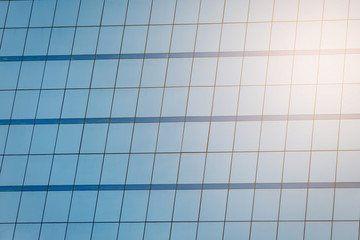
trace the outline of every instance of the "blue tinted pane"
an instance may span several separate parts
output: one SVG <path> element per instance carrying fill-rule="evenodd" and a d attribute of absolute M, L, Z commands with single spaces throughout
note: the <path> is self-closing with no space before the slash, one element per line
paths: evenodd
<path fill-rule="evenodd" d="M 33 155 L 29 157 L 27 167 L 26 173 L 25 182 L 24 184 L 29 185 L 46 185 L 48 184 L 50 171 L 51 170 L 52 156 L 50 155 Z"/>
<path fill-rule="evenodd" d="M 50 43 L 49 52 L 47 52 L 51 55 L 66 55 L 71 53 L 71 48 L 72 50 L 74 36 L 75 28 L 53 28 L 52 31 L 51 39 Z"/>
<path fill-rule="evenodd" d="M 0 222 L 2 223 L 6 223 L 15 222 L 17 215 L 19 201 L 20 197 L 20 193 L 16 192 L 1 192 L 0 195 L 0 200 L 2 203 L 0 206 Z M 3 224 L 0 225 L 1 226 L 3 226 Z"/>
<path fill-rule="evenodd" d="M 10 4 L 6 23 L 6 27 L 27 27 L 29 23 L 29 19 L 32 7 L 32 2 L 28 1 L 11 1 Z"/>
<path fill-rule="evenodd" d="M 54 158 L 52 167 L 52 171 L 50 180 L 50 184 L 53 185 L 69 185 L 74 183 L 76 164 L 77 166 L 77 156 L 75 155 L 55 155 Z"/>
<path fill-rule="evenodd" d="M 45 240 L 50 238 L 55 240 L 59 240 L 64 239 L 66 224 L 57 224 L 52 223 L 48 224 L 44 223 L 42 226 L 41 231 L 40 240 Z"/>
<path fill-rule="evenodd" d="M 198 237 L 197 239 L 205 240 L 212 239 L 210 240 L 220 239 L 222 238 L 223 228 L 224 223 L 213 223 L 201 222 L 199 224 L 198 233 Z"/>
<path fill-rule="evenodd" d="M 90 239 L 91 234 L 92 224 L 90 223 L 69 223 L 68 228 L 66 234 L 66 239 L 69 240 L 83 240 Z"/>
<path fill-rule="evenodd" d="M 95 223 L 94 226 L 92 234 L 92 239 L 96 240 L 109 239 L 109 240 L 111 239 L 115 240 L 117 235 L 118 228 L 118 224 L 116 223 Z"/>
<path fill-rule="evenodd" d="M 3 56 L 14 56 L 21 55 L 23 51 L 24 47 L 25 38 L 26 34 L 26 30 L 24 29 L 5 29 L 3 33 L 2 46 L 0 51 L 0 55 Z"/>
<path fill-rule="evenodd" d="M 101 184 L 123 184 L 125 181 L 128 159 L 129 158 L 127 154 L 109 154 L 105 155 L 102 172 L 101 180 Z"/>
<path fill-rule="evenodd" d="M 81 2 L 78 23 L 79 26 L 89 26 L 98 25 L 100 22 L 101 14 L 104 0 L 89 0 L 85 2 Z"/>
<path fill-rule="evenodd" d="M 145 219 L 147 207 L 148 195 L 148 191 L 140 191 L 135 190 L 131 191 L 125 191 L 124 201 L 123 206 L 121 218 L 122 221 L 144 221 Z M 121 229 L 120 227 L 120 231 L 121 233 Z"/>
<path fill-rule="evenodd" d="M 80 4 L 80 0 L 63 0 L 57 2 L 55 18 L 54 23 L 55 26 L 75 26 L 77 18 L 78 10 Z"/>
<path fill-rule="evenodd" d="M 147 219 L 150 221 L 170 221 L 171 219 L 173 207 L 174 197 L 174 191 L 170 191 L 166 190 L 162 191 L 158 191 L 154 190 L 155 191 L 151 191 L 150 196 L 148 214 Z"/>
<path fill-rule="evenodd" d="M 44 73 L 44 77 L 42 85 L 44 89 L 49 89 L 64 88 L 65 86 L 67 76 L 67 72 L 69 65 L 69 61 L 48 61 L 46 64 L 45 72 Z"/>
<path fill-rule="evenodd" d="M 18 224 L 16 227 L 16 229 L 15 234 L 13 239 L 19 240 L 24 239 L 34 240 L 38 239 L 39 236 L 40 224 Z"/>
<path fill-rule="evenodd" d="M 79 157 L 76 176 L 75 184 L 79 185 L 92 184 L 97 184 L 99 183 L 101 167 L 102 163 L 103 157 L 102 155 L 82 155 Z"/>
<path fill-rule="evenodd" d="M 12 110 L 12 104 L 8 104 L 11 103 L 13 103 L 15 92 L 13 91 L 3 91 L 1 92 L 0 93 L 0 110 L 1 108 L 0 117 L 2 119 L 10 119 L 11 114 Z"/>
<path fill-rule="evenodd" d="M 33 130 L 32 126 L 26 125 L 11 125 L 10 127 L 6 148 L 5 153 L 20 153 L 24 154 L 29 152 L 30 143 L 32 131 Z"/>
<path fill-rule="evenodd" d="M 79 152 L 80 142 L 81 137 L 82 129 L 83 126 L 79 124 L 80 125 L 60 125 L 56 147 L 56 152 L 59 153 L 75 153 Z"/>
<path fill-rule="evenodd" d="M 75 54 L 94 54 L 96 49 L 98 35 L 99 31 L 99 27 L 80 27 L 82 28 L 78 28 L 76 32 L 74 45 L 73 52 Z"/>
<path fill-rule="evenodd" d="M 3 239 L 11 239 L 13 235 L 14 229 L 14 224 L 0 224 L 0 237 Z"/>
<path fill-rule="evenodd" d="M 169 237 L 170 223 L 147 223 L 146 226 L 144 239 L 149 240 L 162 240 L 169 239 Z"/>
<path fill-rule="evenodd" d="M 36 125 L 34 130 L 31 147 L 30 153 L 41 154 L 47 153 L 48 154 L 53 153 L 55 146 L 56 136 L 58 128 L 56 125 Z"/>
<path fill-rule="evenodd" d="M 177 192 L 175 204 L 174 215 L 174 220 L 177 221 L 197 221 L 198 217 L 200 200 L 200 194 L 201 192 L 197 190 L 178 190 Z"/>
<path fill-rule="evenodd" d="M 2 73 L 2 81 L 0 81 L 0 85 L 1 89 L 15 89 L 17 81 L 19 75 L 20 63 L 18 62 L 0 62 L 0 70 Z"/>
<path fill-rule="evenodd" d="M 143 240 L 144 223 L 121 223 L 120 226 L 119 231 L 118 240 L 125 239 Z"/>
<path fill-rule="evenodd" d="M 48 192 L 45 210 L 44 215 L 44 221 L 47 222 L 67 222 L 69 210 L 71 198 L 71 192 L 67 191 L 51 191 L 49 192 Z"/>
<path fill-rule="evenodd" d="M 80 222 L 93 221 L 96 201 L 97 192 L 93 191 L 74 191 L 73 196 L 69 218 L 70 221 L 75 222 Z"/>
<path fill-rule="evenodd" d="M 197 223 L 185 222 L 181 223 L 183 222 L 176 223 L 178 222 L 174 222 L 172 225 L 171 234 L 171 239 L 174 240 L 191 239 L 195 239 L 197 227 Z"/>
<path fill-rule="evenodd" d="M 19 212 L 18 221 L 23 222 L 40 222 L 42 217 L 42 213 L 44 208 L 45 198 L 45 192 L 26 192 L 22 194 L 21 202 Z"/>
<path fill-rule="evenodd" d="M 124 22 L 127 3 L 129 1 L 123 0 L 106 0 L 103 12 L 102 23 L 104 25 L 122 25 Z"/>
<path fill-rule="evenodd" d="M 97 60 L 95 63 L 94 70 L 91 87 L 98 88 L 103 88 L 105 87 L 110 88 L 114 87 L 114 83 L 115 81 L 118 62 L 117 60 Z"/>
<path fill-rule="evenodd" d="M 56 0 L 51 0 L 47 1 L 36 1 L 34 2 L 32 11 L 31 16 L 30 27 L 34 27 L 51 26 L 52 24 L 53 19 L 55 10 Z"/>
<path fill-rule="evenodd" d="M 21 89 L 37 89 L 41 87 L 42 77 L 44 69 L 44 62 L 42 61 L 36 62 L 38 61 L 32 61 L 30 62 L 24 62 L 22 65 L 20 74 L 19 79 L 18 88 Z"/>
<path fill-rule="evenodd" d="M 50 33 L 50 29 L 48 28 L 35 28 L 33 29 L 29 29 L 27 36 L 26 45 L 24 55 L 45 55 L 47 52 L 49 41 Z"/>
<path fill-rule="evenodd" d="M 96 211 L 95 221 L 101 222 L 118 221 L 120 217 L 121 204 L 122 202 L 123 192 L 121 191 L 100 191 L 99 193 Z"/>

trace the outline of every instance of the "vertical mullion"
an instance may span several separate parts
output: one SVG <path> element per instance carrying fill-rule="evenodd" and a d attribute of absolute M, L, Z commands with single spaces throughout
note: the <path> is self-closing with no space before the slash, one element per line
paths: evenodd
<path fill-rule="evenodd" d="M 233 138 L 233 142 L 231 154 L 230 165 L 230 169 L 228 181 L 228 186 L 226 199 L 225 212 L 223 229 L 222 238 L 224 240 L 225 238 L 226 223 L 227 217 L 228 206 L 230 190 L 230 186 L 232 173 L 232 166 L 235 149 L 236 133 L 238 122 L 236 118 L 235 123 Z M 235 117 L 237 118 L 239 113 L 240 97 L 241 92 L 242 78 L 244 63 L 244 55 L 247 38 L 247 33 L 249 16 L 250 4 L 250 0 L 248 0 L 248 7 L 247 11 L 245 31 L 244 38 L 243 50 L 241 58 L 242 59 L 241 64 L 240 76 L 238 88 L 238 94 L 236 108 L 236 112 Z M 225 16 L 225 11 L 224 14 Z M 237 86 L 232 86 L 235 87 Z"/>
<path fill-rule="evenodd" d="M 350 10 L 351 2 L 352 1 L 348 0 L 348 8 L 346 21 L 345 44 L 345 48 L 343 61 L 343 69 L 341 83 L 341 92 L 340 105 L 339 114 L 338 135 L 337 144 L 336 155 L 336 159 L 335 170 L 334 183 L 333 204 L 332 212 L 331 227 L 331 235 L 330 239 L 333 239 L 334 222 L 335 208 L 336 193 L 337 187 L 337 174 L 339 157 L 340 139 L 341 126 L 342 118 L 342 114 L 343 96 L 345 77 L 346 58 L 347 54 L 346 51 L 347 47 L 348 33 L 349 24 Z"/>
<path fill-rule="evenodd" d="M 310 183 L 311 168 L 312 158 L 313 149 L 314 135 L 315 123 L 316 109 L 317 97 L 317 93 L 319 82 L 319 70 L 321 51 L 322 42 L 323 26 L 324 19 L 325 5 L 325 0 L 323 0 L 322 16 L 321 21 L 321 25 L 320 40 L 318 52 L 317 72 L 315 88 L 314 108 L 313 112 L 312 129 L 311 140 L 310 153 L 309 166 L 307 188 L 306 198 L 305 209 L 304 228 L 303 231 L 303 240 L 306 240 L 306 226 L 308 221 L 307 220 L 307 212 L 309 195 Z"/>
<path fill-rule="evenodd" d="M 252 229 L 254 212 L 255 205 L 255 201 L 257 185 L 257 179 L 259 163 L 259 160 L 261 149 L 262 132 L 263 128 L 264 114 L 265 105 L 266 97 L 267 84 L 268 72 L 269 64 L 270 52 L 272 36 L 272 29 L 274 21 L 275 0 L 273 0 L 272 16 L 270 26 L 270 30 L 269 43 L 267 53 L 267 58 L 266 69 L 265 80 L 263 98 L 262 107 L 262 111 L 260 123 L 259 143 L 258 147 L 256 165 L 254 188 L 252 205 L 251 214 L 250 225 L 249 236 L 249 240 L 251 240 Z"/>
<path fill-rule="evenodd" d="M 145 235 L 146 231 L 148 214 L 149 208 L 150 200 L 152 189 L 152 184 L 154 172 L 155 163 L 157 152 L 157 148 L 159 139 L 159 135 L 161 123 L 160 121 L 158 124 L 157 136 L 155 146 L 155 150 L 153 160 L 151 176 L 150 183 L 148 198 L 148 202 L 147 203 L 145 221 L 143 233 L 143 239 L 145 239 Z M 162 99 L 160 109 L 160 114 L 159 119 L 161 119 L 165 92 L 166 86 L 167 76 L 169 61 L 170 52 L 171 50 L 173 33 L 175 20 L 177 1 L 178 0 L 175 0 L 175 4 L 173 17 L 173 21 L 171 25 L 172 26 L 171 31 L 169 46 L 167 58 L 166 69 L 162 95 Z M 170 237 L 170 231 L 169 233 L 169 239 Z M 150 20 L 149 23 L 150 25 Z"/>
<path fill-rule="evenodd" d="M 102 159 L 101 169 L 100 171 L 99 184 L 97 192 L 96 202 L 94 212 L 91 234 L 90 240 L 91 239 L 93 238 L 94 227 L 97 209 L 100 192 L 100 188 L 103 171 L 103 169 L 106 153 L 109 134 L 111 122 L 112 111 L 114 104 L 114 102 L 116 87 L 118 75 L 119 66 L 120 62 L 120 56 L 117 60 L 117 66 L 114 84 L 113 91 L 112 100 L 109 115 L 109 120 L 108 124 L 106 137 L 104 151 Z M 122 35 L 119 54 L 121 54 L 123 43 L 125 30 L 124 26 L 122 30 Z M 125 22 L 126 24 L 126 19 L 129 2 L 129 0 L 127 0 L 125 15 Z M 105 5 L 108 0 L 104 0 L 103 9 L 104 12 Z M 122 198 L 124 194 L 123 192 L 122 196 Z"/>
<path fill-rule="evenodd" d="M 202 181 L 202 185 L 200 195 L 200 202 L 199 206 L 197 223 L 196 234 L 196 240 L 198 239 L 198 235 L 200 222 L 201 211 L 203 194 L 204 190 L 204 186 L 205 176 L 207 161 L 209 146 L 211 130 L 213 114 L 215 95 L 218 69 L 220 54 L 221 44 L 222 40 L 222 36 L 224 21 L 224 17 L 226 4 L 226 0 L 224 0 L 222 16 L 222 20 L 220 24 L 220 31 L 219 42 L 216 60 L 215 78 L 213 87 L 212 102 L 211 104 L 210 119 L 208 130 L 208 134 L 207 139 L 205 156 Z M 200 7 L 199 18 L 200 18 L 201 9 Z M 194 40 L 197 41 L 197 39 Z M 224 211 L 226 210 L 225 208 Z"/>
<path fill-rule="evenodd" d="M 179 179 L 181 163 L 183 152 L 182 152 L 184 141 L 184 137 L 186 125 L 187 115 L 188 110 L 190 93 L 192 77 L 192 74 L 194 66 L 195 52 L 197 43 L 196 39 L 197 39 L 199 24 L 200 18 L 200 14 L 202 2 L 202 0 L 199 0 L 199 7 L 195 33 L 194 44 L 192 55 L 192 59 L 189 77 L 189 82 L 187 88 L 188 88 L 186 104 L 185 111 L 185 119 L 184 117 L 182 136 L 179 155 L 180 153 L 179 159 L 177 175 L 176 180 L 176 187 L 174 197 L 172 213 L 170 227 L 169 240 L 170 240 L 172 232 L 174 217 L 175 208 L 176 202 L 176 198 L 178 190 Z"/>

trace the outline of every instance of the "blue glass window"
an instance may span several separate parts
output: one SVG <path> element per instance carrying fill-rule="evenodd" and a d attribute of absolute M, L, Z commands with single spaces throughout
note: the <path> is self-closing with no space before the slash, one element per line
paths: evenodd
<path fill-rule="evenodd" d="M 174 201 L 174 197 L 175 191 L 173 190 L 164 190 L 160 191 L 156 190 L 154 190 L 150 192 L 150 196 L 149 203 L 147 219 L 149 221 L 170 221 L 172 216 L 173 205 Z"/>
<path fill-rule="evenodd" d="M 41 229 L 41 231 L 40 240 L 45 240 L 50 238 L 54 240 L 60 240 L 64 239 L 65 234 L 66 224 L 60 223 L 62 224 L 56 223 L 43 223 Z"/>
<path fill-rule="evenodd" d="M 99 28 L 97 27 L 78 27 L 76 31 L 75 40 L 73 48 L 73 54 L 95 54 L 95 50 L 96 50 Z"/>
<path fill-rule="evenodd" d="M 30 146 L 31 136 L 33 130 L 33 126 L 29 125 L 11 125 L 10 127 L 6 148 L 5 153 L 16 154 L 27 154 L 29 151 Z"/>
<path fill-rule="evenodd" d="M 8 16 L 7 17 L 6 26 L 7 28 L 12 27 L 27 27 L 29 23 L 29 20 L 32 7 L 33 3 L 29 1 L 11 1 L 13 2 L 9 2 Z"/>
<path fill-rule="evenodd" d="M 67 72 L 69 65 L 69 61 L 47 61 L 46 64 L 42 86 L 45 89 L 54 89 L 65 88 L 65 85 L 67 76 Z"/>
<path fill-rule="evenodd" d="M 252 211 L 253 197 L 254 190 L 250 189 L 231 189 L 230 191 L 229 189 L 227 212 L 226 216 L 226 220 L 231 221 L 247 221 L 251 220 Z"/>
<path fill-rule="evenodd" d="M 104 117 L 108 117 L 110 116 L 110 112 L 113 94 L 113 90 L 107 89 L 91 89 L 90 92 L 86 117 L 89 118 Z"/>
<path fill-rule="evenodd" d="M 91 184 L 95 185 L 99 184 L 102 163 L 103 157 L 102 155 L 80 155 L 79 157 L 76 175 L 75 184 L 78 185 L 82 185 Z"/>
<path fill-rule="evenodd" d="M 144 223 L 120 223 L 118 238 L 118 240 L 125 239 L 143 240 Z"/>
<path fill-rule="evenodd" d="M 78 10 L 80 5 L 80 0 L 63 0 L 57 2 L 55 18 L 54 22 L 54 26 L 75 26 L 77 19 Z"/>
<path fill-rule="evenodd" d="M 227 190 L 203 190 L 201 204 L 200 217 L 200 221 L 221 221 L 224 219 L 225 215 L 225 211 L 227 194 Z"/>
<path fill-rule="evenodd" d="M 198 219 L 200 201 L 200 197 L 201 191 L 197 190 L 177 190 L 177 191 L 174 210 L 174 215 L 173 220 L 176 221 L 197 221 Z"/>
<path fill-rule="evenodd" d="M 130 191 L 125 191 L 124 201 L 123 206 L 121 218 L 122 221 L 144 221 L 145 219 L 147 209 L 148 195 L 149 195 L 148 191 L 128 190 Z M 121 231 L 121 226 L 120 228 L 120 233 Z"/>
<path fill-rule="evenodd" d="M 55 10 L 56 0 L 52 0 L 48 1 L 37 1 L 33 3 L 33 8 L 31 14 L 30 27 L 38 27 L 51 26 L 52 24 L 53 19 Z"/>
<path fill-rule="evenodd" d="M 127 14 L 126 24 L 131 25 L 138 25 L 147 24 L 149 21 L 150 11 L 152 3 L 152 1 L 150 0 L 139 0 L 137 1 L 129 1 L 128 9 Z"/>
<path fill-rule="evenodd" d="M 66 234 L 66 239 L 69 240 L 80 240 L 90 239 L 91 237 L 92 223 L 70 223 L 69 222 L 68 227 Z"/>
<path fill-rule="evenodd" d="M 52 155 L 32 155 L 30 156 L 29 157 L 27 167 L 24 184 L 27 185 L 47 185 L 49 181 L 49 177 L 51 168 L 52 160 Z"/>
<path fill-rule="evenodd" d="M 127 0 L 105 0 L 105 5 L 103 11 L 102 21 L 102 25 L 123 25 L 125 20 L 125 14 L 128 2 Z"/>
<path fill-rule="evenodd" d="M 24 192 L 22 195 L 21 202 L 19 210 L 18 221 L 23 222 L 40 222 L 42 218 L 43 209 L 44 209 L 45 198 L 46 192 L 37 192 L 33 191 L 35 192 Z"/>
<path fill-rule="evenodd" d="M 181 148 L 181 143 L 183 131 L 183 123 L 160 123 L 159 136 L 158 135 L 157 151 L 160 152 L 179 152 Z"/>
<path fill-rule="evenodd" d="M 17 82 L 19 74 L 20 64 L 20 62 L 0 62 L 0 70 L 2 74 L 2 79 L 0 82 L 0 88 L 5 90 L 6 89 L 15 89 L 16 87 Z"/>
<path fill-rule="evenodd" d="M 44 216 L 44 221 L 47 222 L 67 222 L 69 210 L 71 198 L 71 192 L 69 191 L 49 191 L 47 196 L 46 207 L 45 205 Z"/>
<path fill-rule="evenodd" d="M 169 239 L 170 227 L 170 223 L 147 223 L 146 226 L 144 238 L 144 240 L 165 240 Z"/>
<path fill-rule="evenodd" d="M 24 47 L 25 40 L 26 34 L 26 29 L 5 29 L 3 32 L 2 42 L 1 46 L 0 55 L 3 56 L 17 56 L 22 55 Z"/>
<path fill-rule="evenodd" d="M 135 111 L 137 103 L 138 95 L 138 89 L 115 89 L 113 104 L 111 117 L 134 117 L 135 115 Z"/>
<path fill-rule="evenodd" d="M 114 123 L 110 124 L 109 133 L 108 133 L 106 149 L 106 153 L 127 153 L 129 152 L 132 138 L 133 124 L 128 124 L 122 123 L 118 124 Z"/>
<path fill-rule="evenodd" d="M 104 152 L 105 148 L 105 144 L 107 131 L 107 124 L 86 124 L 83 133 L 83 140 L 81 146 L 81 153 L 100 153 Z"/>
<path fill-rule="evenodd" d="M 173 23 L 174 13 L 176 1 L 174 0 L 154 0 L 153 2 L 151 16 L 150 24 L 171 24 Z"/>
<path fill-rule="evenodd" d="M 189 222 L 173 222 L 171 232 L 171 240 L 193 239 L 195 239 L 197 228 L 197 223 Z"/>
<path fill-rule="evenodd" d="M 177 179 L 177 175 L 179 162 L 179 154 L 157 154 L 155 158 L 154 169 L 152 183 L 155 184 L 175 184 Z"/>
<path fill-rule="evenodd" d="M 27 62 L 23 62 L 20 73 L 18 85 L 18 89 L 39 89 L 41 86 L 42 79 L 44 68 L 44 62 L 42 61 L 31 61 Z"/>
<path fill-rule="evenodd" d="M 81 26 L 90 26 L 99 25 L 102 13 L 103 5 L 104 0 L 88 0 L 85 2 L 81 2 L 81 4 L 78 19 L 78 25 Z"/>
<path fill-rule="evenodd" d="M 65 125 L 61 124 L 63 125 L 60 125 L 59 130 L 55 152 L 58 153 L 78 153 L 79 151 L 81 137 L 82 131 L 82 125 L 77 125 L 73 124 Z"/>
<path fill-rule="evenodd" d="M 224 224 L 220 222 L 200 222 L 199 224 L 198 231 L 198 235 L 197 239 L 202 240 L 212 240 L 221 239 L 223 234 L 223 226 Z"/>
<path fill-rule="evenodd" d="M 26 45 L 24 55 L 46 55 L 49 43 L 50 32 L 50 28 L 30 28 L 27 34 Z"/>
<path fill-rule="evenodd" d="M 124 184 L 125 180 L 125 177 L 127 169 L 128 158 L 129 158 L 128 154 L 106 154 L 104 158 L 104 160 L 101 178 L 101 184 Z"/>
<path fill-rule="evenodd" d="M 155 149 L 157 135 L 158 129 L 158 123 L 136 123 L 135 126 L 133 136 L 133 140 L 131 148 L 131 151 L 135 153 L 148 152 L 153 152 Z"/>
<path fill-rule="evenodd" d="M 149 184 L 151 180 L 152 168 L 154 159 L 154 155 L 152 154 L 131 154 L 128 168 L 127 181 L 128 184 Z"/>
<path fill-rule="evenodd" d="M 37 118 L 59 118 L 60 116 L 61 107 L 62 107 L 64 91 L 62 90 L 42 90 L 40 93 L 40 97 L 37 115 Z"/>
<path fill-rule="evenodd" d="M 54 157 L 51 174 L 50 183 L 52 185 L 72 185 L 74 182 L 77 160 L 78 157 L 75 155 L 55 155 Z"/>
<path fill-rule="evenodd" d="M 123 28 L 124 27 L 101 27 L 100 32 L 99 42 L 97 52 L 97 54 L 116 54 L 120 52 L 120 48 L 122 40 Z"/>
<path fill-rule="evenodd" d="M 20 197 L 20 192 L 1 192 L 0 195 L 0 200 L 2 203 L 0 206 L 0 221 L 1 223 L 14 222 L 16 221 L 17 214 L 19 201 Z M 0 224 L 0 226 L 4 226 L 4 224 Z M 0 231 L 0 235 L 1 233 L 3 231 Z"/>
<path fill-rule="evenodd" d="M 71 90 L 66 90 L 64 100 L 61 118 L 83 118 L 85 115 L 85 113 L 88 97 L 89 90 L 79 90 L 69 89 Z"/>
<path fill-rule="evenodd" d="M 227 183 L 229 180 L 230 168 L 231 154 L 223 153 L 208 153 L 207 155 L 205 171 L 204 182 L 207 183 Z"/>
<path fill-rule="evenodd" d="M 116 223 L 94 223 L 94 225 L 92 233 L 92 239 L 95 240 L 109 239 L 113 239 L 115 240 L 117 235 L 118 229 L 118 224 Z"/>
<path fill-rule="evenodd" d="M 69 217 L 69 221 L 74 222 L 86 222 L 93 221 L 96 202 L 97 192 L 95 191 L 74 191 L 72 200 L 70 213 Z"/>
<path fill-rule="evenodd" d="M 141 87 L 160 87 L 164 86 L 166 70 L 167 70 L 167 60 L 165 59 L 146 59 L 144 62 L 142 77 L 141 82 Z"/>
<path fill-rule="evenodd" d="M 10 119 L 11 114 L 12 110 L 12 104 L 8 104 L 14 102 L 15 91 L 1 91 L 0 94 L 0 110 L 1 108 L 0 117 L 2 119 Z"/>
<path fill-rule="evenodd" d="M 104 222 L 115 221 L 115 222 L 119 221 L 120 216 L 121 204 L 123 195 L 123 191 L 100 191 L 99 193 L 96 211 L 95 221 L 98 222 Z"/>
<path fill-rule="evenodd" d="M 15 233 L 13 239 L 16 240 L 20 240 L 25 238 L 30 240 L 34 240 L 38 239 L 40 227 L 40 224 L 17 224 L 16 227 Z"/>

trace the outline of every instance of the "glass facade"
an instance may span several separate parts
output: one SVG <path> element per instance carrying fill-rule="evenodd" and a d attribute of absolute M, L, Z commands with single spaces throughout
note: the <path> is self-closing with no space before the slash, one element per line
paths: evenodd
<path fill-rule="evenodd" d="M 360 219 L 360 0 L 18 0 L 0 2 L 0 239 L 26 240 L 84 240 L 88 239 L 197 240 L 359 240 Z"/>

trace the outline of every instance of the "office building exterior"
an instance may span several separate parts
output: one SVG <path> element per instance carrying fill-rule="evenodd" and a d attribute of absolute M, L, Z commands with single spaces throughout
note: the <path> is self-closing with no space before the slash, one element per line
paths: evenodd
<path fill-rule="evenodd" d="M 360 0 L 20 0 L 0 2 L 0 239 L 83 240 L 87 239 L 204 240 L 265 240 L 358 240 L 360 228 Z"/>

